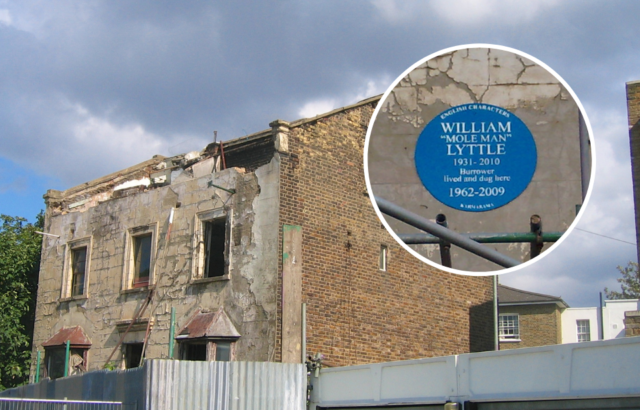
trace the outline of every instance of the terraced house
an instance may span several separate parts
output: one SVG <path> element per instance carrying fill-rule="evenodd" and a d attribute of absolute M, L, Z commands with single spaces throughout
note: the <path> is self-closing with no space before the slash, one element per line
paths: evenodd
<path fill-rule="evenodd" d="M 51 378 L 63 375 L 64 349 L 68 340 L 71 351 L 70 372 L 104 368 L 106 363 L 116 367 L 136 367 L 142 358 L 302 362 L 304 354 L 323 354 L 325 365 L 346 365 L 454 354 L 493 349 L 492 278 L 461 276 L 440 272 L 418 261 L 397 245 L 381 225 L 366 194 L 362 155 L 367 126 L 379 96 L 307 120 L 271 122 L 269 129 L 244 137 L 209 145 L 200 151 L 172 157 L 155 156 L 148 161 L 63 191 L 49 190 L 45 196 L 47 207 L 36 316 L 33 361 L 35 367 L 36 350 L 43 351 L 46 371 Z"/>

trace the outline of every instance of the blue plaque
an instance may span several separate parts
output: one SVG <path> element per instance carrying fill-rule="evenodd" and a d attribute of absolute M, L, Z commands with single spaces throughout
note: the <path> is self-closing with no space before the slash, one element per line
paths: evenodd
<path fill-rule="evenodd" d="M 424 186 L 437 200 L 454 209 L 473 212 L 487 211 L 498 208 L 514 200 L 526 189 L 534 174 L 537 163 L 537 150 L 532 134 L 522 120 L 512 113 L 498 106 L 480 103 L 473 103 L 456 106 L 445 110 L 428 123 L 418 138 L 415 154 L 415 162 L 418 174 Z"/>

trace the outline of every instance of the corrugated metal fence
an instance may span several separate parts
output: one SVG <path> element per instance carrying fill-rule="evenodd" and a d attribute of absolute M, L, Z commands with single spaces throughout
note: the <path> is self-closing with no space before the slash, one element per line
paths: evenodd
<path fill-rule="evenodd" d="M 306 367 L 301 364 L 293 364 L 258 362 L 202 362 L 154 360 L 148 364 L 147 392 L 146 409 L 170 410 L 188 410 L 197 409 L 210 410 L 279 409 L 304 410 L 306 403 Z"/>
<path fill-rule="evenodd" d="M 116 402 L 82 401 L 58 400 L 24 399 L 12 398 L 0 398 L 0 410 L 122 410 L 122 403 Z"/>
<path fill-rule="evenodd" d="M 201 362 L 170 360 L 148 360 L 142 368 L 123 371 L 97 371 L 55 380 L 45 380 L 39 383 L 0 392 L 0 397 L 85 400 L 122 402 L 121 410 L 219 410 L 270 409 L 303 410 L 306 405 L 306 367 L 302 364 L 295 364 L 260 362 Z"/>

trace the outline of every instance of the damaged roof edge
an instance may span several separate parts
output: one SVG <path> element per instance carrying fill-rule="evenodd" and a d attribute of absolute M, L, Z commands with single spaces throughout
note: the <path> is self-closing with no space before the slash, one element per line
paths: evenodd
<path fill-rule="evenodd" d="M 47 198 L 65 198 L 73 195 L 87 188 L 110 182 L 120 176 L 124 181 L 129 176 L 149 166 L 154 166 L 165 160 L 167 158 L 161 155 L 160 155 L 156 155 L 151 159 L 140 163 L 122 170 L 117 171 L 107 175 L 81 184 L 63 191 L 51 190 L 53 189 L 48 190 L 44 197 Z"/>
<path fill-rule="evenodd" d="M 168 158 L 180 157 L 185 154 L 175 156 L 167 157 L 160 155 L 156 155 L 151 159 L 130 167 L 90 181 L 81 184 L 63 191 L 53 190 L 48 190 L 44 196 L 45 200 L 60 200 L 69 198 L 87 189 L 105 184 L 113 183 L 119 177 L 123 182 L 128 180 L 135 176 L 135 174 L 148 167 L 157 165 Z M 381 99 L 382 95 L 378 95 L 360 101 L 354 104 L 344 106 L 322 114 L 309 118 L 304 118 L 288 123 L 288 128 L 293 129 L 358 107 L 377 102 Z M 228 149 L 238 148 L 248 143 L 265 138 L 273 138 L 273 129 L 266 129 L 246 136 L 230 140 L 222 141 L 225 150 Z M 208 144 L 203 150 L 204 153 L 212 144 Z M 280 120 L 275 120 L 274 122 L 283 122 Z"/>

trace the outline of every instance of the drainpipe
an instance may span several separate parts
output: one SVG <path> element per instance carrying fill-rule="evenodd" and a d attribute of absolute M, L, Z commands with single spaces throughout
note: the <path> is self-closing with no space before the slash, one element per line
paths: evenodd
<path fill-rule="evenodd" d="M 70 341 L 68 340 L 67 339 L 66 344 L 65 358 L 64 373 L 64 377 L 67 377 L 68 375 L 69 358 L 70 352 Z"/>
<path fill-rule="evenodd" d="M 499 350 L 499 338 L 498 319 L 499 315 L 498 308 L 498 294 L 497 290 L 498 280 L 498 276 L 494 274 L 493 279 L 493 308 L 494 330 L 494 350 L 497 351 Z"/>
<path fill-rule="evenodd" d="M 599 314 L 600 323 L 599 330 L 599 334 L 600 340 L 604 340 L 604 319 L 603 321 L 604 315 L 604 303 L 603 296 L 602 292 L 599 292 L 600 305 Z"/>
<path fill-rule="evenodd" d="M 306 360 L 306 303 L 302 303 L 302 344 L 301 342 L 302 352 L 301 363 L 305 364 Z"/>
<path fill-rule="evenodd" d="M 175 327 L 175 307 L 172 307 L 171 310 L 170 334 L 169 341 L 169 358 L 173 358 L 174 343 Z"/>
<path fill-rule="evenodd" d="M 37 350 L 37 354 L 36 371 L 35 378 L 34 382 L 37 383 L 39 382 L 40 370 L 41 351 Z"/>

